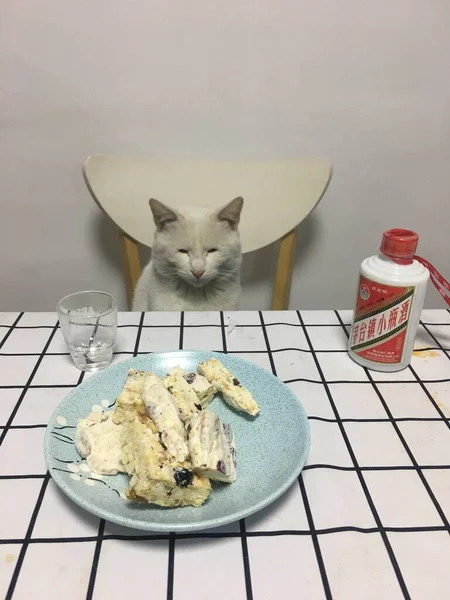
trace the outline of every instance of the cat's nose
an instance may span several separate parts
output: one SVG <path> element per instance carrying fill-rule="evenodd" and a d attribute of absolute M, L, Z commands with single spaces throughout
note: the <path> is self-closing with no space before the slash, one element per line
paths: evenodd
<path fill-rule="evenodd" d="M 205 272 L 205 270 L 203 269 L 192 269 L 191 272 L 197 279 L 200 279 Z"/>

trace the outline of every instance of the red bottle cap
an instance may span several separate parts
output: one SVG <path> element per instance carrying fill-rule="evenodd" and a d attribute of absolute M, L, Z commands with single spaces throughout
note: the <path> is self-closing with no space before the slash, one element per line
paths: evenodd
<path fill-rule="evenodd" d="M 417 233 L 411 230 L 399 229 L 392 229 L 384 232 L 380 249 L 381 252 L 396 262 L 403 264 L 407 264 L 412 263 L 417 247 L 419 237 Z"/>

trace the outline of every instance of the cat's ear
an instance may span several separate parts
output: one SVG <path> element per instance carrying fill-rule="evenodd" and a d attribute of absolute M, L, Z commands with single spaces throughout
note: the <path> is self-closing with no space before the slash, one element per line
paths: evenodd
<path fill-rule="evenodd" d="M 229 224 L 232 230 L 236 231 L 238 227 L 241 213 L 243 206 L 244 201 L 242 197 L 237 197 L 229 203 L 220 209 L 217 215 L 219 221 L 226 222 Z"/>
<path fill-rule="evenodd" d="M 167 206 L 161 202 L 157 200 L 152 198 L 149 202 L 150 206 L 153 216 L 154 221 L 158 231 L 161 231 L 168 224 L 172 222 L 177 220 L 177 214 L 171 209 Z"/>

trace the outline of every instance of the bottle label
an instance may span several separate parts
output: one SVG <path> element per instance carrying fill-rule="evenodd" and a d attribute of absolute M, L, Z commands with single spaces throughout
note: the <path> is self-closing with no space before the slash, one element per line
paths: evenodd
<path fill-rule="evenodd" d="M 379 363 L 391 364 L 400 363 L 402 359 L 406 336 L 415 290 L 415 286 L 403 287 L 392 286 L 373 281 L 361 275 L 359 283 L 358 294 L 353 324 L 350 336 L 350 347 L 353 352 L 364 359 Z"/>

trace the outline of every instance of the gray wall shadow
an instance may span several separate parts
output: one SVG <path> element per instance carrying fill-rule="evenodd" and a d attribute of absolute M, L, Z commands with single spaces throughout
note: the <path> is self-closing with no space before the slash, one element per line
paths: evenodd
<path fill-rule="evenodd" d="M 104 260 L 123 278 L 123 264 L 119 241 L 119 228 L 104 212 L 100 210 L 94 220 L 93 233 Z M 151 258 L 151 249 L 138 243 L 139 252 L 141 267 L 144 268 Z"/>
<path fill-rule="evenodd" d="M 313 212 L 300 223 L 297 229 L 297 243 L 295 253 L 294 274 L 295 272 L 295 267 L 302 262 L 307 262 L 314 251 L 314 248 L 320 240 L 320 235 L 321 225 L 318 213 Z"/>
<path fill-rule="evenodd" d="M 102 259 L 120 276 L 123 276 L 123 267 L 119 244 L 119 230 L 115 223 L 101 210 L 98 210 L 93 222 L 93 235 L 101 254 Z"/>
<path fill-rule="evenodd" d="M 241 273 L 242 281 L 245 286 L 250 286 L 259 284 L 268 280 L 272 281 L 275 274 L 278 244 L 277 242 L 261 249 L 247 253 L 243 255 L 242 269 Z"/>
<path fill-rule="evenodd" d="M 279 248 L 279 241 L 260 249 L 246 254 L 243 256 L 242 273 L 243 296 L 241 302 L 241 308 L 251 310 L 270 309 Z M 301 222 L 297 229 L 297 241 L 294 255 L 293 282 L 300 264 L 309 260 L 319 239 L 320 231 L 320 218 L 313 212 L 305 220 Z M 258 297 L 255 303 L 255 296 Z"/>

